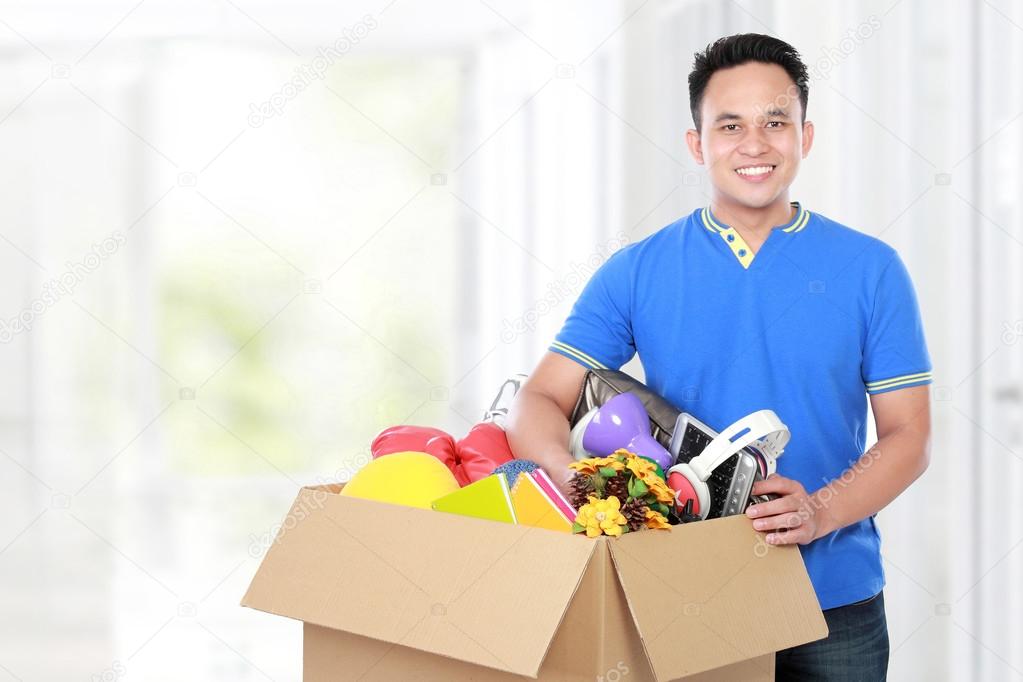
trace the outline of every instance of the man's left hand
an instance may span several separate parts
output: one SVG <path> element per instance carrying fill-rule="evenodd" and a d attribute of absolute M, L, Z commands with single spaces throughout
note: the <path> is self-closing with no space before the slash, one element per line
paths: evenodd
<path fill-rule="evenodd" d="M 767 532 L 766 542 L 777 545 L 790 544 L 807 544 L 829 532 L 831 528 L 831 520 L 826 511 L 813 497 L 806 492 L 802 484 L 797 481 L 773 473 L 768 478 L 755 483 L 752 490 L 752 495 L 761 495 L 771 493 L 779 495 L 778 499 L 750 506 L 745 514 L 753 519 L 753 527 L 757 530 Z"/>

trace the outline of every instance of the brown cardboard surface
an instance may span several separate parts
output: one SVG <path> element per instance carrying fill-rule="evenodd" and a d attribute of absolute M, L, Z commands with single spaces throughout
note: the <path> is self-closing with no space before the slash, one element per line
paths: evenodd
<path fill-rule="evenodd" d="M 405 647 L 523 675 L 535 676 L 597 544 L 587 538 L 541 529 L 511 525 L 339 496 L 339 486 L 302 489 L 243 599 L 242 605 L 337 630 Z"/>
<path fill-rule="evenodd" d="M 671 533 L 647 532 L 628 534 L 608 544 L 631 612 L 657 680 L 662 682 L 743 661 L 827 636 L 827 628 L 797 548 L 768 546 L 743 515 L 672 527 Z"/>
<path fill-rule="evenodd" d="M 632 619 L 605 540 L 595 540 L 595 550 L 537 677 L 541 682 L 588 682 L 617 679 L 632 682 L 656 682 Z M 447 682 L 451 680 L 473 680 L 477 682 L 521 682 L 529 678 L 388 643 L 307 623 L 304 630 L 304 682 L 391 682 L 395 680 L 427 682 Z M 774 655 L 770 654 L 683 678 L 685 682 L 768 682 L 774 678 Z"/>
<path fill-rule="evenodd" d="M 599 560 L 602 571 L 602 594 L 600 604 L 602 611 L 600 624 L 602 635 L 601 657 L 596 675 L 618 677 L 609 671 L 618 670 L 625 678 L 624 671 L 628 669 L 628 678 L 631 682 L 648 681 L 653 682 L 653 676 L 643 646 L 629 610 L 624 591 L 613 564 L 610 547 L 617 540 L 599 539 L 600 547 L 592 562 Z"/>
<path fill-rule="evenodd" d="M 475 682 L 524 682 L 531 678 L 451 659 L 440 658 L 432 654 L 310 624 L 305 624 L 303 682 L 449 682 L 466 679 Z M 768 682 L 774 679 L 774 658 L 773 654 L 684 678 L 684 682 Z M 591 682 L 601 679 L 582 658 L 577 660 L 575 670 L 552 668 L 545 662 L 537 678 L 542 682 Z M 624 662 L 618 667 L 603 672 L 603 680 L 617 679 L 623 682 L 650 682 L 654 679 L 645 659 L 641 659 L 635 668 Z"/>
<path fill-rule="evenodd" d="M 685 682 L 772 682 L 775 678 L 775 654 L 770 654 L 755 658 L 690 676 L 681 679 Z"/>
<path fill-rule="evenodd" d="M 452 659 L 442 658 L 433 654 L 382 641 L 306 623 L 304 627 L 303 682 L 310 682 L 451 682 L 455 680 L 472 680 L 476 682 L 522 682 L 529 678 Z"/>
<path fill-rule="evenodd" d="M 305 680 L 477 680 L 481 682 L 511 682 L 533 678 L 549 682 L 625 679 L 635 682 L 751 682 L 774 679 L 774 651 L 823 637 L 828 632 L 797 549 L 766 546 L 744 517 L 714 520 L 610 539 L 584 537 L 338 496 L 342 485 L 302 489 L 243 599 L 243 605 L 305 621 Z"/>
<path fill-rule="evenodd" d="M 412 680 L 427 682 L 449 682 L 453 680 L 472 680 L 480 682 L 521 682 L 530 678 L 432 654 L 306 623 L 304 633 L 304 682 L 338 681 L 385 682 Z M 614 578 L 606 548 L 601 544 L 589 540 L 595 551 L 583 574 L 578 587 L 536 678 L 545 682 L 592 682 L 597 679 L 598 651 L 601 646 L 601 628 L 598 618 L 605 577 Z M 629 682 L 652 682 L 652 678 L 631 677 Z M 509 630 L 508 636 L 515 639 L 519 633 Z M 515 601 L 515 595 L 506 595 L 509 602 Z M 638 651 L 642 661 L 643 654 L 640 647 Z"/>
<path fill-rule="evenodd" d="M 558 629 L 538 676 L 542 680 L 585 680 L 593 682 L 599 666 L 601 652 L 605 639 L 601 626 L 602 602 L 605 582 L 607 578 L 609 557 L 604 543 L 586 538 L 593 546 L 593 552 L 580 580 L 576 591 Z"/>
<path fill-rule="evenodd" d="M 602 546 L 594 554 L 591 565 L 600 563 L 603 594 L 601 605 L 602 611 L 601 662 L 591 679 L 620 679 L 632 682 L 655 682 L 656 678 L 650 664 L 638 631 L 632 617 L 625 592 L 611 557 L 611 549 L 618 540 L 599 540 Z M 774 653 L 717 668 L 683 678 L 686 682 L 766 682 L 774 679 Z M 576 599 L 582 595 L 581 587 Z M 620 675 L 615 675 L 610 671 L 618 671 Z"/>

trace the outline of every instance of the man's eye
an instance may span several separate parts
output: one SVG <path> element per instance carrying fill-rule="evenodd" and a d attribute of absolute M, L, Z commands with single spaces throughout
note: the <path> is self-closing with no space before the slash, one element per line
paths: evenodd
<path fill-rule="evenodd" d="M 785 124 L 783 121 L 769 121 L 768 123 L 768 127 L 771 128 L 783 128 Z"/>
<path fill-rule="evenodd" d="M 722 125 L 722 129 L 726 131 L 732 132 L 738 130 L 738 125 L 736 124 L 727 124 L 723 126 Z"/>

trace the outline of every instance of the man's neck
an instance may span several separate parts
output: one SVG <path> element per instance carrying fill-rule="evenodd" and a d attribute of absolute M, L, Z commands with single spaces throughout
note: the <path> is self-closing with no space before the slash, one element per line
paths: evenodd
<path fill-rule="evenodd" d="M 711 210 L 716 217 L 737 231 L 754 250 L 765 241 L 774 227 L 788 223 L 792 219 L 794 210 L 790 204 L 787 192 L 769 205 L 761 208 L 753 208 L 718 198 L 712 199 Z"/>

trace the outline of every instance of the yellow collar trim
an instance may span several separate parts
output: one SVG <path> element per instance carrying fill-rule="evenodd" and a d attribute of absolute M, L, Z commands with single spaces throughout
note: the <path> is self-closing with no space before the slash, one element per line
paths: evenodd
<path fill-rule="evenodd" d="M 709 231 L 720 235 L 744 269 L 748 269 L 755 255 L 739 233 L 732 228 L 724 226 L 717 222 L 708 207 L 704 207 L 701 211 L 701 217 L 705 228 Z M 810 212 L 805 209 L 797 202 L 792 202 L 792 206 L 796 208 L 796 215 L 788 224 L 774 228 L 786 233 L 795 233 L 804 229 L 809 222 Z"/>
<path fill-rule="evenodd" d="M 803 230 L 809 222 L 810 212 L 804 208 L 799 202 L 791 202 L 790 205 L 796 209 L 796 213 L 789 223 L 774 228 L 786 233 L 794 233 Z M 709 231 L 720 233 L 729 230 L 730 228 L 718 222 L 711 212 L 709 207 L 704 207 L 701 212 L 704 225 Z"/>
<path fill-rule="evenodd" d="M 798 232 L 804 229 L 809 221 L 810 216 L 810 212 L 796 202 L 794 205 L 797 209 L 797 214 L 792 223 L 789 227 L 780 228 L 782 231 L 788 233 L 793 233 Z"/>

